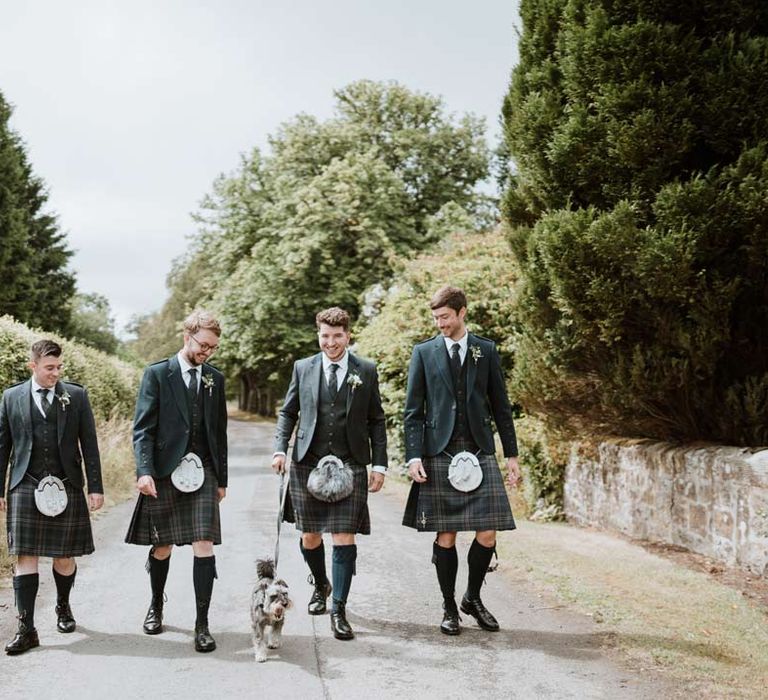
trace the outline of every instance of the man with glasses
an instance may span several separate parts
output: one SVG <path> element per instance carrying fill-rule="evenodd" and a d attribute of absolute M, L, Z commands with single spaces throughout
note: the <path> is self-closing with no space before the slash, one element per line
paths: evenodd
<path fill-rule="evenodd" d="M 184 322 L 183 347 L 176 356 L 147 366 L 140 386 L 135 413 L 133 438 L 139 495 L 126 538 L 127 543 L 151 546 L 147 563 L 152 593 L 150 606 L 144 620 L 143 631 L 151 635 L 163 632 L 164 592 L 172 546 L 191 544 L 194 556 L 193 581 L 196 601 L 195 648 L 197 652 L 212 652 L 217 646 L 208 628 L 208 613 L 216 570 L 213 546 L 221 543 L 219 503 L 225 496 L 227 484 L 227 420 L 223 374 L 206 362 L 217 349 L 221 332 L 219 322 L 209 312 L 194 310 Z"/>

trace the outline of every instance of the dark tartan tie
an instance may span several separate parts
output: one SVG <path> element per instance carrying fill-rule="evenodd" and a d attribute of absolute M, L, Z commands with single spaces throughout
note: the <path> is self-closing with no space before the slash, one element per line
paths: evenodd
<path fill-rule="evenodd" d="M 48 398 L 48 389 L 41 388 L 36 391 L 40 394 L 41 400 L 41 405 L 44 412 L 47 415 L 51 406 L 51 404 Z"/>
<path fill-rule="evenodd" d="M 198 388 L 197 383 L 197 369 L 193 368 L 189 370 L 189 377 L 188 392 L 190 401 L 193 403 L 196 401 Z"/>
<path fill-rule="evenodd" d="M 332 401 L 336 399 L 338 389 L 337 372 L 339 365 L 333 362 L 330 366 L 330 372 L 328 382 L 329 394 Z"/>
<path fill-rule="evenodd" d="M 454 382 L 454 384 L 458 384 L 461 371 L 460 347 L 460 343 L 455 343 L 451 349 L 451 365 Z"/>

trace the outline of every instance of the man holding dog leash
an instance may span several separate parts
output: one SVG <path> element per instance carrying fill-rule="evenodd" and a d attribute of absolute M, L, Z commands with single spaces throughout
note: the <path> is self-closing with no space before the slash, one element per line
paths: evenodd
<path fill-rule="evenodd" d="M 383 485 L 387 464 L 385 416 L 381 405 L 377 373 L 373 363 L 350 354 L 347 349 L 350 339 L 348 313 L 336 306 L 317 313 L 316 321 L 321 352 L 296 362 L 286 396 L 279 414 L 272 467 L 276 473 L 284 473 L 289 441 L 296 427 L 284 520 L 295 523 L 301 534 L 300 547 L 315 586 L 308 608 L 309 615 L 326 613 L 326 599 L 333 592 L 331 627 L 335 638 L 345 640 L 354 639 L 354 633 L 346 618 L 346 604 L 357 557 L 355 534 L 370 534 L 370 521 L 367 503 L 367 491 L 378 492 Z M 325 531 L 333 534 L 332 585 L 327 578 L 322 535 Z M 369 477 L 365 466 L 372 462 L 373 466 Z"/>
<path fill-rule="evenodd" d="M 495 422 L 507 462 L 509 484 L 515 486 L 520 480 L 515 430 L 497 349 L 492 341 L 467 332 L 465 321 L 467 302 L 464 291 L 447 285 L 436 292 L 429 303 L 439 334 L 415 346 L 410 363 L 404 418 L 407 470 L 413 481 L 402 525 L 436 534 L 432 557 L 443 598 L 444 615 L 440 628 L 443 633 L 454 636 L 460 633 L 459 616 L 455 598 L 458 559 L 455 544 L 457 531 L 475 531 L 475 536 L 467 556 L 469 570 L 467 587 L 460 604 L 462 612 L 474 617 L 483 630 L 498 631 L 499 624 L 481 601 L 480 590 L 495 550 L 496 531 L 514 529 L 515 524 L 496 458 L 491 421 Z"/>

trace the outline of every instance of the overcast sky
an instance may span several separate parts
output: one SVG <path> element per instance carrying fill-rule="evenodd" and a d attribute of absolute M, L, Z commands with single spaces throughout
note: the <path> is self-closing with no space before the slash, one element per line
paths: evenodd
<path fill-rule="evenodd" d="M 211 0 L 207 2 L 171 0 L 30 0 L 25 3 L 0 0 L 0 91 L 15 108 L 12 125 L 25 141 L 35 172 L 48 184 L 51 206 L 76 253 L 72 262 L 81 291 L 105 294 L 121 328 L 132 315 L 158 309 L 166 298 L 165 277 L 173 259 L 183 253 L 194 227 L 190 216 L 219 173 L 234 170 L 241 154 L 264 144 L 280 123 L 303 111 L 324 118 L 332 116 L 333 90 L 358 79 L 397 80 L 412 89 L 442 96 L 450 113 L 472 112 L 487 119 L 491 144 L 499 137 L 498 113 L 516 55 L 517 0 L 330 0 Z"/>

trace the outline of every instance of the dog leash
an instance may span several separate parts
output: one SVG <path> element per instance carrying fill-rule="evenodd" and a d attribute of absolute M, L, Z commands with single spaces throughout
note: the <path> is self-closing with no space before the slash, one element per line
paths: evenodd
<path fill-rule="evenodd" d="M 277 532 L 274 557 L 274 568 L 276 573 L 278 564 L 281 526 L 283 520 L 283 516 L 286 497 L 288 492 L 288 486 L 286 483 L 286 478 L 287 468 L 281 474 L 279 493 L 279 506 L 277 518 Z"/>

